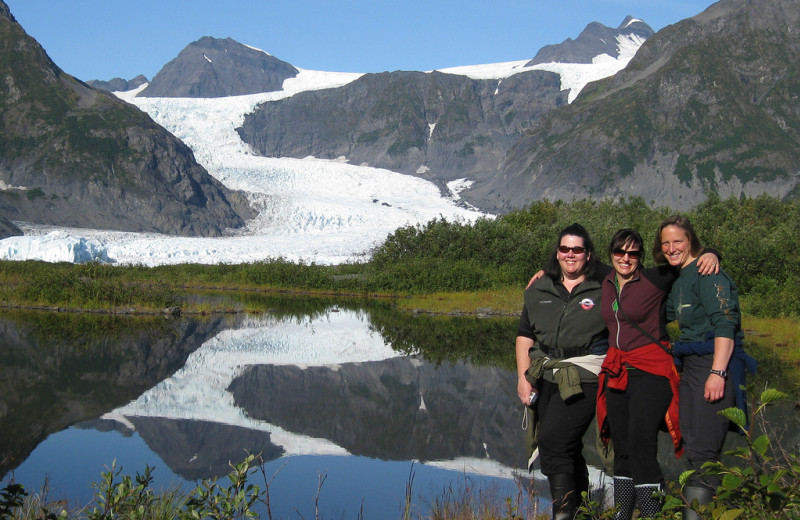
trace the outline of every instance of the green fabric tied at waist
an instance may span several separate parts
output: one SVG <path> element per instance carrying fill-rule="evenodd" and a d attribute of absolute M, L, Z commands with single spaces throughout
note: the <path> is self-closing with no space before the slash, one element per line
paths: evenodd
<path fill-rule="evenodd" d="M 526 380 L 537 389 L 546 371 L 553 372 L 553 381 L 558 385 L 560 398 L 565 401 L 574 396 L 584 394 L 581 385 L 580 369 L 568 361 L 550 358 L 540 350 L 536 349 L 530 352 L 531 364 L 525 374 Z M 527 459 L 527 470 L 533 471 L 535 462 L 538 457 L 538 438 L 539 422 L 536 407 L 525 406 L 524 412 L 526 416 L 525 423 L 527 425 L 525 442 Z M 597 430 L 595 437 L 595 444 L 603 464 L 603 469 L 610 475 L 613 471 L 613 464 L 614 454 L 612 442 L 604 445 Z"/>
<path fill-rule="evenodd" d="M 531 364 L 525 374 L 528 381 L 534 387 L 538 386 L 538 382 L 544 375 L 546 371 L 552 371 L 553 375 L 553 381 L 558 385 L 560 397 L 565 401 L 574 396 L 582 394 L 580 371 L 577 366 L 567 361 L 549 358 L 541 350 L 535 350 L 530 353 L 531 360 Z"/>

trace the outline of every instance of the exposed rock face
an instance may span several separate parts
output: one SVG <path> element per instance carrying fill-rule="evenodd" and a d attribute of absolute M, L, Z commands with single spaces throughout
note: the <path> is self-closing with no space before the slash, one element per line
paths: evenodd
<path fill-rule="evenodd" d="M 535 200 L 546 200 L 640 196 L 648 202 L 685 210 L 705 200 L 708 193 L 730 196 L 767 194 L 783 198 L 800 195 L 800 118 L 797 100 L 800 35 L 791 24 L 799 20 L 800 4 L 787 0 L 723 0 L 694 18 L 669 26 L 654 36 L 647 24 L 629 17 L 615 30 L 593 23 L 576 39 L 543 48 L 530 64 L 553 61 L 588 62 L 599 54 L 618 55 L 617 39 L 647 40 L 627 68 L 613 77 L 587 85 L 573 104 L 567 106 L 557 76 L 520 74 L 499 82 L 478 81 L 438 74 L 403 72 L 369 75 L 338 89 L 307 93 L 263 105 L 246 118 L 239 134 L 259 152 L 267 156 L 346 158 L 349 162 L 421 175 L 439 183 L 464 177 L 475 183 L 460 196 L 483 210 L 501 213 L 526 206 Z"/>
<path fill-rule="evenodd" d="M 138 109 L 106 92 L 94 89 L 65 73 L 54 64 L 37 42 L 28 36 L 11 15 L 6 5 L 0 1 L 0 148 L 0 215 L 10 220 L 54 225 L 189 235 L 220 235 L 227 229 L 241 226 L 252 214 L 245 196 L 227 189 L 196 162 L 190 149 Z"/>
<path fill-rule="evenodd" d="M 124 92 L 135 89 L 148 82 L 148 79 L 143 75 L 139 75 L 130 80 L 125 80 L 121 78 L 114 78 L 108 81 L 96 80 L 87 81 L 87 84 L 94 88 L 105 90 L 111 92 Z"/>
<path fill-rule="evenodd" d="M 576 40 L 568 39 L 559 44 L 544 46 L 526 66 L 531 66 L 536 64 L 553 62 L 576 63 L 592 63 L 594 58 L 600 55 L 605 54 L 614 58 L 619 58 L 618 40 L 625 39 L 637 39 L 644 41 L 653 35 L 655 31 L 642 21 L 628 16 L 615 30 L 597 22 L 593 22 L 587 26 Z"/>
<path fill-rule="evenodd" d="M 239 132 L 242 139 L 263 155 L 274 157 L 314 157 L 332 159 L 345 157 L 352 164 L 365 165 L 420 175 L 440 184 L 459 178 L 488 181 L 496 174 L 497 168 L 524 133 L 544 114 L 567 103 L 568 91 L 561 91 L 561 79 L 557 74 L 544 71 L 526 71 L 501 80 L 474 80 L 464 76 L 441 73 L 399 72 L 366 75 L 342 88 L 302 93 L 287 99 L 262 104 L 255 112 L 247 116 Z M 617 30 L 591 23 L 577 40 L 547 47 L 531 62 L 552 61 L 590 62 L 593 57 L 603 53 L 618 57 L 618 39 L 635 36 L 638 43 L 654 33 L 645 23 L 628 17 Z M 486 207 L 480 200 L 472 200 L 477 207 Z"/>
<path fill-rule="evenodd" d="M 544 116 L 501 164 L 497 175 L 462 195 L 500 211 L 521 207 L 533 200 L 640 196 L 657 204 L 683 209 L 703 201 L 710 191 L 725 197 L 766 193 L 778 197 L 797 197 L 800 187 L 800 65 L 800 3 L 790 0 L 723 0 L 697 16 L 668 27 L 646 41 L 627 68 L 613 77 L 588 85 L 574 103 Z"/>
<path fill-rule="evenodd" d="M 295 67 L 264 52 L 241 44 L 229 38 L 223 39 L 204 37 L 185 48 L 177 57 L 165 65 L 142 92 L 137 95 L 145 97 L 190 97 L 211 98 L 250 94 L 280 90 L 285 79 L 295 77 L 300 72 Z"/>
<path fill-rule="evenodd" d="M 23 234 L 19 227 L 14 224 L 4 217 L 0 217 L 0 240 L 13 236 L 22 236 Z"/>
<path fill-rule="evenodd" d="M 340 88 L 300 93 L 290 98 L 262 104 L 251 114 L 247 115 L 239 132 L 242 139 L 263 155 L 277 157 L 347 158 L 350 163 L 385 168 L 406 173 L 426 175 L 428 171 L 435 172 L 434 180 L 445 181 L 461 177 L 480 175 L 494 168 L 530 124 L 540 115 L 566 103 L 568 93 L 560 91 L 560 79 L 556 74 L 544 71 L 528 71 L 503 80 L 473 80 L 464 76 L 440 73 L 396 72 L 366 75 Z"/>

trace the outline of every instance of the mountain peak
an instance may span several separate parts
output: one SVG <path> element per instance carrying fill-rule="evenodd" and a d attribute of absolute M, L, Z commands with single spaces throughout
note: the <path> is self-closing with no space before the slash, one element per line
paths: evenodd
<path fill-rule="evenodd" d="M 280 60 L 264 51 L 242 44 L 230 38 L 220 39 L 208 36 L 204 36 L 198 40 L 190 44 L 159 71 L 150 83 L 139 95 L 143 97 L 196 97 L 211 98 L 251 94 L 281 90 L 284 80 L 296 76 L 300 71 L 290 64 Z"/>
<path fill-rule="evenodd" d="M 589 23 L 575 41 L 570 38 L 559 44 L 543 46 L 536 55 L 526 66 L 530 66 L 542 63 L 560 62 L 571 63 L 592 63 L 594 58 L 603 54 L 616 58 L 620 56 L 619 39 L 624 38 L 628 39 L 634 37 L 643 41 L 655 34 L 651 27 L 643 21 L 628 15 L 615 30 L 598 22 Z"/>

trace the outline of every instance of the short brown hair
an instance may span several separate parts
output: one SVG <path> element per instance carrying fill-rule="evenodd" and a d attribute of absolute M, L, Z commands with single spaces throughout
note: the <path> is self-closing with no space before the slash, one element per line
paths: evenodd
<path fill-rule="evenodd" d="M 639 233 L 632 229 L 620 229 L 612 238 L 608 247 L 608 252 L 609 258 L 612 256 L 614 251 L 622 248 L 625 244 L 630 243 L 633 245 L 638 246 L 641 251 L 641 255 L 639 258 L 639 265 L 644 266 L 644 249 L 643 240 Z"/>
<path fill-rule="evenodd" d="M 662 264 L 667 262 L 661 248 L 662 238 L 662 232 L 665 227 L 671 226 L 675 226 L 684 230 L 690 243 L 690 251 L 693 256 L 697 256 L 702 253 L 703 247 L 688 218 L 680 215 L 674 215 L 664 220 L 658 228 L 656 233 L 652 252 L 654 260 L 657 264 Z"/>

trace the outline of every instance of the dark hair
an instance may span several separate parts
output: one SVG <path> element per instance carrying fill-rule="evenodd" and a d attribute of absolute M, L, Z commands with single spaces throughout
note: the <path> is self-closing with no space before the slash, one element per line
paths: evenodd
<path fill-rule="evenodd" d="M 547 276 L 556 281 L 561 280 L 562 274 L 560 265 L 557 258 L 557 251 L 563 237 L 567 235 L 580 237 L 583 241 L 583 246 L 586 251 L 586 263 L 583 272 L 587 280 L 597 280 L 598 263 L 593 242 L 585 228 L 579 224 L 573 223 L 565 228 L 560 232 L 551 254 L 545 264 L 544 271 Z"/>
<path fill-rule="evenodd" d="M 623 246 L 628 243 L 638 246 L 642 254 L 639 258 L 639 266 L 643 266 L 644 254 L 643 240 L 640 234 L 636 231 L 632 229 L 621 229 L 613 236 L 608 247 L 609 258 L 615 250 L 622 249 Z"/>
<path fill-rule="evenodd" d="M 664 220 L 657 230 L 654 241 L 652 254 L 655 262 L 660 264 L 668 262 L 663 254 L 661 245 L 662 241 L 662 233 L 663 229 L 669 226 L 675 226 L 684 230 L 690 243 L 690 251 L 693 256 L 697 256 L 702 253 L 703 247 L 688 218 L 680 215 L 674 215 Z"/>

